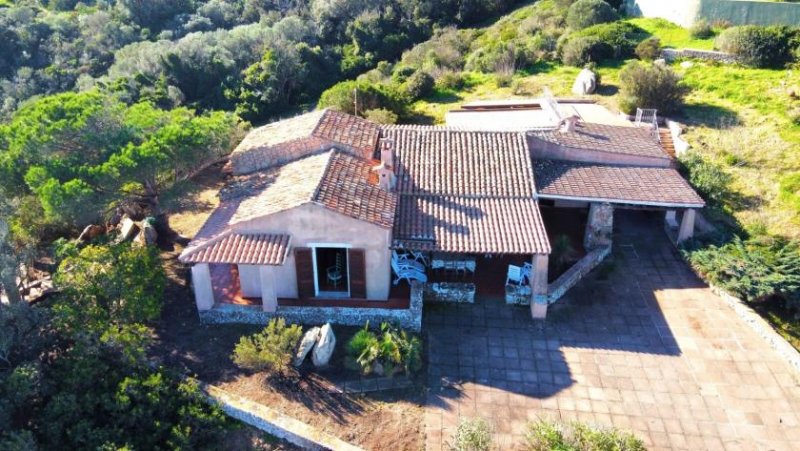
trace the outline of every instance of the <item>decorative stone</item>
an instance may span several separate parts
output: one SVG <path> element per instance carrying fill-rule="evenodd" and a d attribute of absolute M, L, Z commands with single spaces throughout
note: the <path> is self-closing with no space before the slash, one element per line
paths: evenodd
<path fill-rule="evenodd" d="M 153 246 L 157 244 L 158 234 L 154 226 L 148 221 L 143 221 L 141 231 L 138 236 L 137 234 L 136 241 L 137 243 L 148 246 Z"/>
<path fill-rule="evenodd" d="M 684 61 L 680 63 L 680 67 L 687 69 L 692 67 L 696 64 L 694 62 L 690 61 Z"/>
<path fill-rule="evenodd" d="M 532 292 L 531 287 L 527 285 L 514 285 L 510 284 L 505 286 L 505 303 L 511 305 L 529 305 L 531 300 Z"/>
<path fill-rule="evenodd" d="M 448 282 L 429 283 L 424 285 L 424 301 L 429 302 L 458 303 L 474 303 L 476 287 L 474 283 Z"/>
<path fill-rule="evenodd" d="M 653 64 L 656 65 L 662 66 L 666 66 L 667 62 L 666 59 L 662 58 L 660 58 L 655 60 L 654 60 Z"/>
<path fill-rule="evenodd" d="M 585 95 L 592 94 L 596 91 L 597 85 L 597 81 L 596 74 L 589 69 L 584 68 L 578 75 L 572 87 L 572 92 L 577 95 Z"/>
<path fill-rule="evenodd" d="M 120 225 L 120 234 L 119 241 L 126 241 L 134 237 L 136 233 L 139 229 L 138 225 L 127 215 L 122 218 Z"/>
<path fill-rule="evenodd" d="M 299 344 L 293 360 L 293 365 L 297 367 L 301 366 L 306 357 L 311 351 L 319 337 L 321 329 L 318 327 L 314 327 L 306 331 Z"/>
<path fill-rule="evenodd" d="M 100 225 L 90 224 L 85 227 L 80 235 L 79 234 L 78 240 L 82 242 L 87 242 L 105 233 L 105 228 Z"/>
<path fill-rule="evenodd" d="M 316 368 L 323 367 L 328 365 L 334 350 L 336 342 L 336 339 L 331 326 L 330 323 L 326 323 L 321 329 L 316 343 L 312 351 L 312 361 Z"/>

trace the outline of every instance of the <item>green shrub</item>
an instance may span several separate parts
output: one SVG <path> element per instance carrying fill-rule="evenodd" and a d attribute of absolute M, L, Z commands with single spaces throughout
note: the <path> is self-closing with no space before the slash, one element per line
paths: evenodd
<path fill-rule="evenodd" d="M 661 42 L 659 38 L 651 37 L 639 43 L 635 49 L 635 53 L 639 59 L 646 61 L 652 61 L 659 58 L 661 53 Z"/>
<path fill-rule="evenodd" d="M 398 120 L 398 115 L 391 111 L 387 109 L 379 108 L 381 109 L 377 109 L 367 110 L 364 114 L 365 119 L 369 120 L 375 123 L 382 124 L 396 124 Z"/>
<path fill-rule="evenodd" d="M 364 328 L 355 334 L 348 342 L 346 346 L 347 352 L 347 367 L 354 369 L 359 369 L 365 374 L 371 374 L 376 368 L 378 363 L 382 369 L 384 374 L 392 375 L 398 370 L 404 371 L 409 375 L 421 369 L 421 341 L 416 336 L 410 335 L 405 331 L 386 323 L 381 324 L 379 335 L 369 330 L 369 322 Z"/>
<path fill-rule="evenodd" d="M 731 175 L 724 171 L 722 167 L 707 160 L 698 152 L 691 151 L 680 157 L 680 161 L 690 182 L 699 192 L 707 202 L 715 206 L 721 206 L 730 193 L 730 185 L 732 181 Z"/>
<path fill-rule="evenodd" d="M 600 24 L 562 36 L 559 40 L 557 48 L 565 64 L 580 66 L 589 61 L 598 62 L 605 59 L 632 57 L 637 44 L 645 38 L 646 32 L 637 26 L 623 22 L 613 22 L 615 23 Z"/>
<path fill-rule="evenodd" d="M 452 443 L 450 445 L 451 451 L 487 451 L 491 449 L 492 445 L 492 429 L 488 422 L 481 418 L 469 419 L 465 418 L 460 421 L 454 434 Z"/>
<path fill-rule="evenodd" d="M 755 301 L 771 296 L 778 295 L 796 305 L 800 300 L 800 242 L 762 235 L 745 241 L 736 235 L 733 240 L 720 246 L 712 245 L 702 248 L 687 251 L 688 257 L 693 267 L 711 282 L 739 297 L 748 301 Z"/>
<path fill-rule="evenodd" d="M 302 329 L 298 324 L 287 325 L 283 318 L 273 318 L 263 331 L 252 335 L 242 337 L 235 347 L 232 358 L 235 364 L 242 368 L 258 371 L 264 371 L 278 375 L 284 375 L 288 373 L 295 349 L 302 336 Z"/>
<path fill-rule="evenodd" d="M 629 433 L 614 429 L 597 429 L 578 422 L 565 424 L 544 420 L 539 420 L 528 425 L 528 430 L 526 434 L 526 449 L 533 451 L 550 451 L 554 450 L 585 451 L 642 451 L 646 449 L 642 441 Z"/>
<path fill-rule="evenodd" d="M 513 76 L 510 74 L 499 72 L 494 75 L 495 84 L 498 88 L 507 87 L 512 84 Z"/>
<path fill-rule="evenodd" d="M 789 203 L 796 211 L 800 211 L 800 172 L 795 172 L 781 177 L 779 184 L 779 198 L 783 201 Z"/>
<path fill-rule="evenodd" d="M 417 72 L 416 68 L 412 66 L 399 64 L 395 66 L 391 76 L 393 81 L 399 84 L 404 82 L 412 75 Z"/>
<path fill-rule="evenodd" d="M 580 67 L 586 65 L 587 63 L 599 61 L 606 52 L 601 41 L 596 37 L 576 37 L 568 40 L 564 45 L 561 52 L 561 59 L 564 64 L 576 67 Z"/>
<path fill-rule="evenodd" d="M 689 30 L 692 38 L 699 39 L 706 39 L 711 37 L 715 34 L 713 28 L 710 23 L 704 20 L 699 20 L 692 25 Z"/>
<path fill-rule="evenodd" d="M 408 97 L 413 100 L 419 99 L 430 95 L 434 87 L 435 81 L 429 74 L 423 71 L 417 71 L 410 76 L 409 76 L 403 84 L 403 89 Z"/>
<path fill-rule="evenodd" d="M 318 105 L 319 109 L 328 107 L 351 114 L 355 114 L 356 91 L 357 92 L 358 112 L 362 113 L 369 110 L 382 108 L 387 109 L 401 116 L 405 113 L 408 100 L 392 86 L 386 84 L 362 82 L 350 80 L 338 83 L 322 93 Z"/>
<path fill-rule="evenodd" d="M 440 76 L 436 82 L 436 87 L 440 89 L 459 90 L 463 88 L 465 84 L 464 76 L 459 72 L 455 72 L 449 71 L 444 73 Z"/>
<path fill-rule="evenodd" d="M 659 64 L 648 65 L 634 61 L 626 65 L 621 71 L 619 76 L 620 82 L 620 95 L 619 108 L 626 113 L 631 114 L 638 108 L 644 108 L 657 109 L 660 114 L 668 114 L 676 111 L 682 106 L 684 97 L 688 94 L 688 88 L 681 81 L 680 77 L 669 67 Z"/>
<path fill-rule="evenodd" d="M 603 23 L 612 22 L 618 19 L 618 15 L 610 5 L 604 1 L 600 0 L 578 0 L 570 6 L 567 14 L 566 21 L 568 26 L 573 29 L 582 29 L 594 25 Z"/>
<path fill-rule="evenodd" d="M 715 46 L 722 51 L 733 54 L 744 64 L 755 67 L 781 67 L 792 60 L 792 44 L 795 39 L 796 32 L 791 31 L 788 27 L 780 26 L 770 26 L 766 27 L 751 25 L 731 27 L 723 31 L 716 40 Z"/>

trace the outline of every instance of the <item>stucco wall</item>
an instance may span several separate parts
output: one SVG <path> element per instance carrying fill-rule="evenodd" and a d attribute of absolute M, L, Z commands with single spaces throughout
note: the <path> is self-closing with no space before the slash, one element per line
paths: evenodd
<path fill-rule="evenodd" d="M 347 244 L 354 248 L 364 249 L 365 253 L 366 286 L 368 300 L 388 300 L 390 284 L 390 265 L 391 253 L 390 248 L 391 230 L 345 216 L 318 205 L 309 203 L 289 210 L 235 225 L 235 230 L 247 233 L 283 233 L 291 235 L 292 239 L 291 247 L 308 247 L 312 243 L 328 243 Z M 284 265 L 275 267 L 275 290 L 278 298 L 298 298 L 294 253 L 291 249 Z"/>
<path fill-rule="evenodd" d="M 257 297 L 261 296 L 261 284 L 259 267 L 252 265 L 238 265 L 238 269 L 240 281 L 241 290 L 243 297 Z"/>
<path fill-rule="evenodd" d="M 529 145 L 533 149 L 532 153 L 535 158 L 582 162 L 657 167 L 671 167 L 673 163 L 665 153 L 663 158 L 632 155 L 601 151 L 580 149 L 566 147 L 534 137 L 528 137 Z"/>
<path fill-rule="evenodd" d="M 795 25 L 800 24 L 800 4 L 783 2 L 766 2 L 738 0 L 625 0 L 626 12 L 632 16 L 653 17 L 660 17 L 685 27 L 689 27 L 698 20 L 702 18 L 710 22 L 719 21 L 726 21 L 735 25 L 753 24 L 758 25 L 769 25 L 776 24 Z"/>

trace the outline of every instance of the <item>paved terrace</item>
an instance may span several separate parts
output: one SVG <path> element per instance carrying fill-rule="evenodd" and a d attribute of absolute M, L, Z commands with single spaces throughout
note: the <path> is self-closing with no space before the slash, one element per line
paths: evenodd
<path fill-rule="evenodd" d="M 693 275 L 660 229 L 660 221 L 643 213 L 617 212 L 613 271 L 605 277 L 597 273 L 579 284 L 549 312 L 546 324 L 533 324 L 527 308 L 510 308 L 497 299 L 480 298 L 474 306 L 426 306 L 424 321 L 430 344 L 429 375 L 431 386 L 425 417 L 426 447 L 430 450 L 446 449 L 459 418 L 481 416 L 493 423 L 499 449 L 512 449 L 522 441 L 526 421 L 541 417 L 581 421 L 633 430 L 651 449 L 730 450 L 790 450 L 800 442 L 800 376 L 727 306 Z"/>

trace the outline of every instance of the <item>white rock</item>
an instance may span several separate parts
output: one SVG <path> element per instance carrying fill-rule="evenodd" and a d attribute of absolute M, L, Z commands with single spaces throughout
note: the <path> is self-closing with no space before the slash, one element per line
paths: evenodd
<path fill-rule="evenodd" d="M 306 331 L 300 342 L 293 361 L 293 365 L 297 367 L 301 366 L 306 357 L 311 351 L 320 335 L 320 327 L 314 327 Z"/>
<path fill-rule="evenodd" d="M 142 230 L 140 234 L 143 244 L 149 246 L 153 246 L 157 244 L 158 234 L 154 226 L 148 221 L 144 221 L 142 224 Z"/>
<path fill-rule="evenodd" d="M 572 87 L 572 92 L 577 95 L 585 95 L 592 94 L 596 91 L 597 85 L 596 80 L 596 74 L 591 70 L 584 68 L 578 75 Z"/>
<path fill-rule="evenodd" d="M 137 224 L 127 215 L 122 218 L 120 225 L 120 235 L 119 240 L 124 241 L 128 240 L 134 237 L 139 228 Z"/>
<path fill-rule="evenodd" d="M 680 63 L 680 66 L 685 69 L 686 69 L 690 68 L 694 66 L 694 62 L 690 61 L 684 61 Z"/>
<path fill-rule="evenodd" d="M 667 64 L 666 59 L 662 58 L 661 58 L 654 60 L 654 64 L 657 65 L 665 66 Z"/>
<path fill-rule="evenodd" d="M 335 347 L 336 339 L 331 327 L 330 323 L 326 323 L 321 329 L 316 343 L 312 352 L 312 362 L 317 367 L 324 367 L 329 363 Z"/>

